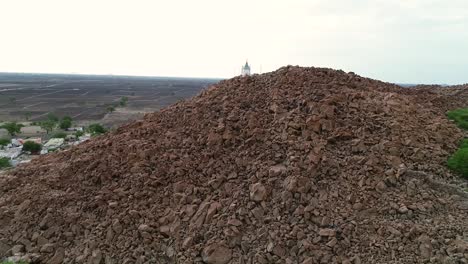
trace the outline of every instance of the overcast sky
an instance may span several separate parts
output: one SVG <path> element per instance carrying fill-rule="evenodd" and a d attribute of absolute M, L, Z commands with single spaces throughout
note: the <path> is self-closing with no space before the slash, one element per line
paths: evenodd
<path fill-rule="evenodd" d="M 353 71 L 361 75 L 393 82 L 416 83 L 468 83 L 468 0 L 235 0 L 113 0 L 109 1 L 103 0 L 0 0 L 0 71 L 17 72 L 83 73 L 203 77 L 231 77 L 239 73 L 241 65 L 248 59 L 255 73 L 275 70 L 283 65 L 319 66 Z"/>

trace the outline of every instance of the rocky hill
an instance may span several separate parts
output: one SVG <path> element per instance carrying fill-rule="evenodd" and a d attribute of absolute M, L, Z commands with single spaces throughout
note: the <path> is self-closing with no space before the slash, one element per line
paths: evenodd
<path fill-rule="evenodd" d="M 42 263 L 352 263 L 462 263 L 468 259 L 468 214 L 467 197 L 457 186 L 448 184 L 457 179 L 444 168 L 447 157 L 454 152 L 463 134 L 443 116 L 441 95 L 428 91 L 411 92 L 405 88 L 330 69 L 292 67 L 288 66 L 267 74 L 236 78 L 220 82 L 190 100 L 184 101 L 153 114 L 146 115 L 144 119 L 66 151 L 41 157 L 0 178 L 0 258 L 12 256 Z"/>

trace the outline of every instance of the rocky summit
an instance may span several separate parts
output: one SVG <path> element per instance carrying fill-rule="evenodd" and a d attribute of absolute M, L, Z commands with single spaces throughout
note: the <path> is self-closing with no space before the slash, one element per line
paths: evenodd
<path fill-rule="evenodd" d="M 288 66 L 271 73 L 235 78 L 217 83 L 190 100 L 183 101 L 145 118 L 65 151 L 44 156 L 0 176 L 0 259 L 15 259 L 38 263 L 202 263 L 216 264 L 237 263 L 343 263 L 468 263 L 468 199 L 457 178 L 447 170 L 445 164 L 448 156 L 456 150 L 463 133 L 444 116 L 444 108 L 456 99 L 430 89 L 409 90 L 395 85 L 361 77 L 353 73 L 320 68 L 305 68 Z"/>

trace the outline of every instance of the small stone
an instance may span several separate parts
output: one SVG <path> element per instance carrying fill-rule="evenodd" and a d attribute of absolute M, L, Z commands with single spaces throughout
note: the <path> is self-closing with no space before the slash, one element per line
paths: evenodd
<path fill-rule="evenodd" d="M 171 258 L 175 255 L 175 251 L 173 247 L 169 246 L 170 247 L 167 247 L 166 251 L 166 255 L 170 258 Z"/>
<path fill-rule="evenodd" d="M 398 230 L 396 229 L 391 226 L 387 226 L 387 230 L 392 234 L 398 237 L 399 237 L 403 234 Z"/>
<path fill-rule="evenodd" d="M 87 263 L 94 264 L 100 264 L 103 258 L 102 252 L 98 249 L 97 250 L 93 250 L 92 254 L 89 259 L 89 262 Z"/>
<path fill-rule="evenodd" d="M 40 252 L 43 253 L 53 253 L 55 248 L 55 245 L 50 243 L 46 243 L 48 244 L 45 244 L 41 247 Z"/>
<path fill-rule="evenodd" d="M 286 172 L 287 170 L 287 168 L 283 165 L 277 165 L 270 167 L 269 171 L 269 175 L 272 177 L 278 176 Z"/>
<path fill-rule="evenodd" d="M 159 229 L 159 230 L 161 233 L 167 235 L 165 236 L 170 236 L 171 232 L 171 229 L 169 225 L 163 225 L 165 226 L 161 226 Z"/>
<path fill-rule="evenodd" d="M 65 252 L 64 248 L 58 248 L 55 253 L 53 257 L 46 263 L 51 264 L 59 264 L 63 263 L 64 258 L 65 254 Z"/>
<path fill-rule="evenodd" d="M 338 242 L 336 238 L 333 238 L 333 239 L 329 241 L 326 245 L 331 248 L 333 248 L 337 243 Z"/>
<path fill-rule="evenodd" d="M 193 241 L 193 237 L 188 237 L 183 241 L 182 246 L 183 249 L 187 249 L 191 246 Z"/>
<path fill-rule="evenodd" d="M 267 195 L 267 191 L 264 185 L 260 183 L 256 183 L 251 186 L 250 195 L 250 199 L 254 201 L 260 202 L 266 199 Z"/>
<path fill-rule="evenodd" d="M 123 229 L 123 228 L 120 222 L 118 221 L 120 220 L 115 220 L 112 225 L 112 227 L 116 234 L 118 234 L 122 233 Z"/>
<path fill-rule="evenodd" d="M 210 264 L 228 264 L 232 257 L 232 251 L 222 243 L 214 243 L 204 248 L 201 255 L 204 262 Z"/>
<path fill-rule="evenodd" d="M 400 214 L 405 214 L 410 210 L 405 206 L 403 206 L 399 208 L 398 211 Z"/>
<path fill-rule="evenodd" d="M 139 225 L 138 230 L 141 232 L 150 232 L 151 230 L 151 229 L 148 225 L 144 224 L 140 224 L 142 225 Z"/>
<path fill-rule="evenodd" d="M 376 186 L 376 188 L 378 191 L 382 191 L 386 190 L 387 186 L 386 185 L 383 181 L 380 181 Z"/>
<path fill-rule="evenodd" d="M 234 219 L 229 219 L 228 221 L 228 225 L 232 225 L 237 227 L 242 225 L 242 222 L 240 220 L 233 218 Z"/>
<path fill-rule="evenodd" d="M 75 261 L 77 263 L 84 263 L 86 259 L 86 255 L 81 255 L 77 257 L 76 256 Z"/>
<path fill-rule="evenodd" d="M 296 236 L 297 239 L 300 240 L 301 240 L 306 237 L 305 233 L 301 231 L 299 231 Z"/>
<path fill-rule="evenodd" d="M 421 257 L 428 259 L 432 256 L 432 246 L 430 238 L 426 235 L 421 235 L 418 239 L 418 240 L 420 243 L 419 248 Z"/>
<path fill-rule="evenodd" d="M 360 257 L 359 256 L 355 256 L 357 257 L 354 257 L 354 264 L 361 264 L 362 262 Z"/>
<path fill-rule="evenodd" d="M 353 205 L 353 209 L 358 211 L 362 210 L 363 206 L 362 203 L 356 203 Z"/>
<path fill-rule="evenodd" d="M 18 254 L 23 253 L 25 248 L 24 249 L 24 245 L 15 245 L 11 250 L 12 254 L 14 255 Z"/>
<path fill-rule="evenodd" d="M 24 211 L 26 211 L 29 206 L 30 206 L 31 202 L 32 201 L 28 199 L 24 201 L 17 207 L 17 209 L 15 213 L 15 218 L 21 218 L 22 215 Z"/>
<path fill-rule="evenodd" d="M 332 229 L 324 228 L 326 229 L 320 229 L 319 231 L 319 235 L 323 237 L 334 237 L 336 235 L 336 231 Z"/>
<path fill-rule="evenodd" d="M 37 239 L 37 245 L 41 247 L 42 246 L 49 243 L 49 241 L 45 238 L 42 236 L 38 236 Z"/>
<path fill-rule="evenodd" d="M 272 253 L 277 256 L 281 258 L 284 258 L 286 254 L 286 249 L 283 247 L 279 245 L 277 245 L 272 249 Z"/>
<path fill-rule="evenodd" d="M 274 247 L 274 244 L 271 240 L 267 245 L 267 252 L 272 252 L 272 251 Z"/>
<path fill-rule="evenodd" d="M 344 259 L 344 261 L 343 259 L 341 263 L 344 264 L 351 264 L 351 261 L 347 259 Z"/>
<path fill-rule="evenodd" d="M 10 246 L 8 244 L 4 243 L 0 240 L 0 256 L 1 256 L 5 255 L 8 250 L 9 252 Z"/>
<path fill-rule="evenodd" d="M 251 211 L 255 218 L 260 221 L 263 221 L 264 217 L 264 211 L 261 207 L 257 207 L 255 208 Z"/>

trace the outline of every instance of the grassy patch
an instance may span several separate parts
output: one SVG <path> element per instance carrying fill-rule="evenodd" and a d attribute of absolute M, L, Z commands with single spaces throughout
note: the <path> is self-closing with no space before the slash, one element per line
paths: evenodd
<path fill-rule="evenodd" d="M 462 144 L 461 142 L 460 148 L 468 148 L 468 139 L 463 139 Z"/>
<path fill-rule="evenodd" d="M 467 130 L 468 130 L 468 108 L 463 108 L 465 109 L 458 109 L 451 111 L 447 112 L 447 115 L 450 120 L 454 120 L 457 125 L 461 128 Z"/>
<path fill-rule="evenodd" d="M 64 132 L 59 132 L 55 133 L 52 137 L 53 138 L 66 138 L 67 134 Z"/>
<path fill-rule="evenodd" d="M 463 139 L 458 150 L 449 158 L 447 164 L 450 169 L 460 174 L 465 178 L 468 179 L 468 139 Z M 461 128 L 468 131 L 468 108 L 464 108 L 462 109 L 458 109 L 451 111 L 447 112 L 447 117 L 452 120 Z"/>
<path fill-rule="evenodd" d="M 31 141 L 26 141 L 23 145 L 22 150 L 24 151 L 28 151 L 32 153 L 39 153 L 41 151 L 42 147 L 41 145 L 35 142 Z"/>
<path fill-rule="evenodd" d="M 464 178 L 468 179 L 468 148 L 461 148 L 450 157 L 447 164 L 449 168 L 456 172 L 461 174 Z"/>
<path fill-rule="evenodd" d="M 1 158 L 0 159 L 0 169 L 11 167 L 11 164 L 9 159 L 4 157 L 3 157 Z"/>
<path fill-rule="evenodd" d="M 5 146 L 9 144 L 10 142 L 10 140 L 5 138 L 0 138 L 0 146 Z"/>

